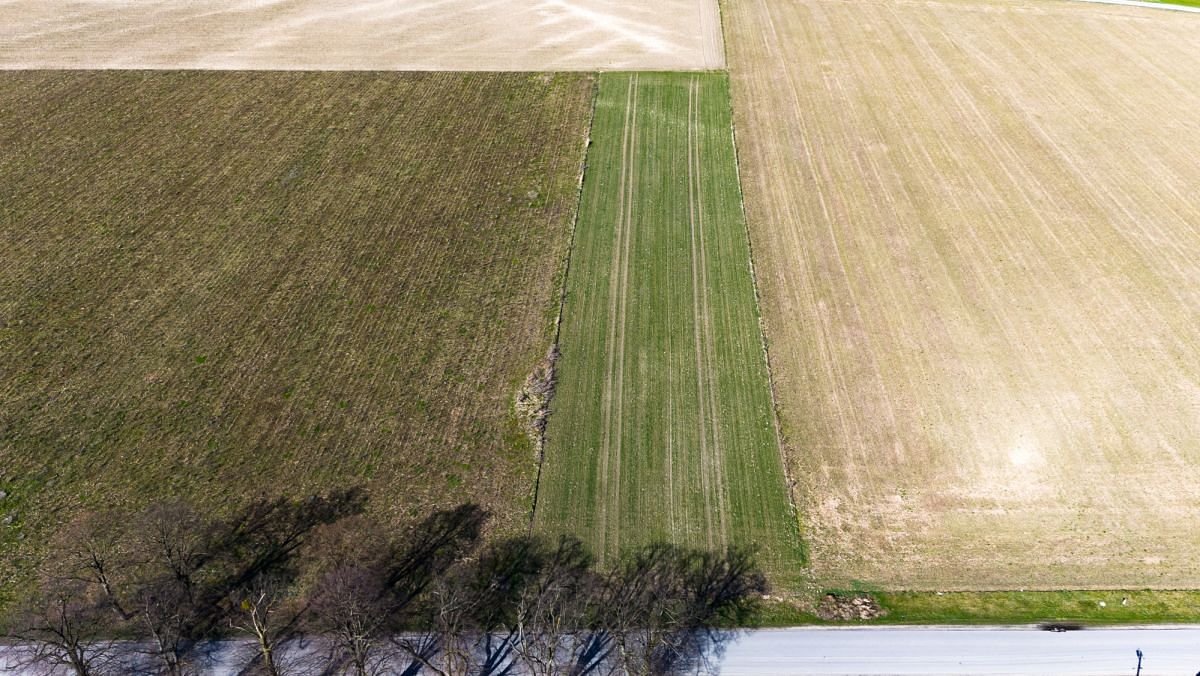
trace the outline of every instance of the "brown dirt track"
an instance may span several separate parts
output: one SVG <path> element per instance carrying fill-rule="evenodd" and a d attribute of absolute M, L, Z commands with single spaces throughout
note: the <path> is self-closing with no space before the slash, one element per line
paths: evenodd
<path fill-rule="evenodd" d="M 634 2 L 627 0 L 465 0 L 261 0 L 0 0 L 0 69 L 63 68 L 101 68 L 303 70 L 584 70 L 609 69 L 698 70 L 724 67 L 724 55 L 716 0 L 661 0 Z"/>
<path fill-rule="evenodd" d="M 833 585 L 857 579 L 894 588 L 1195 587 L 1200 584 L 1193 557 L 1200 546 L 1200 126 L 1200 17 L 1128 8 L 1053 2 L 914 2 L 741 0 L 724 5 L 743 178 L 782 420 L 818 582 Z"/>

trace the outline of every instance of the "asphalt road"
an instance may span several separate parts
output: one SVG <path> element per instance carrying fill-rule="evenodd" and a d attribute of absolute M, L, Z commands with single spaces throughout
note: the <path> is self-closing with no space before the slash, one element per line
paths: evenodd
<path fill-rule="evenodd" d="M 1030 628 L 1000 627 L 957 628 L 941 627 L 871 628 L 812 628 L 760 630 L 746 634 L 727 649 L 719 673 L 725 676 L 932 675 L 995 675 L 999 674 L 1116 676 L 1137 674 L 1139 649 L 1143 655 L 1141 675 L 1191 676 L 1200 670 L 1200 627 L 1157 627 L 1085 630 L 1057 634 Z M 216 663 L 203 670 L 213 676 L 233 676 L 237 672 L 218 655 Z M 5 647 L 0 645 L 0 675 L 20 674 L 6 663 Z"/>
<path fill-rule="evenodd" d="M 945 674 L 966 675 L 1027 674 L 1107 676 L 1136 674 L 1138 649 L 1144 653 L 1142 676 L 1165 675 L 1191 676 L 1200 670 L 1200 628 L 1172 627 L 1097 629 L 1058 633 L 1012 627 L 953 628 L 937 627 L 929 628 L 899 628 L 795 629 L 754 631 L 727 648 L 721 671 L 722 676 L 779 675 L 928 675 Z"/>
<path fill-rule="evenodd" d="M 961 628 L 931 627 L 923 628 L 803 628 L 749 632 L 727 648 L 720 672 L 723 676 L 936 675 L 1085 675 L 1090 676 L 1135 675 L 1138 648 L 1144 653 L 1142 676 L 1165 675 L 1190 676 L 1200 671 L 1200 627 L 1171 627 L 1099 629 L 1060 633 L 1045 632 L 1027 628 L 999 627 Z M 236 672 L 219 651 L 216 661 L 202 671 L 210 676 L 234 676 Z M 0 645 L 0 675 L 23 674 L 6 663 L 6 650 Z"/>

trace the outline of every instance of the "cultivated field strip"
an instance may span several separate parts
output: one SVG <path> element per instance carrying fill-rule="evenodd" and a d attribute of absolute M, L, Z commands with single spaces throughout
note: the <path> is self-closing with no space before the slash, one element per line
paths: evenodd
<path fill-rule="evenodd" d="M 181 496 L 218 509 L 252 495 L 311 492 L 365 483 L 382 518 L 396 521 L 432 507 L 474 499 L 492 510 L 500 530 L 518 528 L 528 517 L 536 459 L 531 443 L 513 419 L 512 396 L 551 343 L 594 86 L 592 76 L 522 74 L 68 73 L 0 73 L 0 369 L 0 489 L 9 494 L 0 507 L 18 520 L 0 531 L 0 561 L 20 561 L 45 532 L 83 506 L 120 507 Z"/>
<path fill-rule="evenodd" d="M 0 0 L 0 69 L 82 68 L 268 70 L 422 70 L 478 71 L 707 70 L 725 66 L 718 0 L 439 0 L 419 3 L 412 0 L 286 0 L 106 0 L 100 3 L 71 0 Z"/>
<path fill-rule="evenodd" d="M 552 409 L 536 521 L 541 530 L 581 534 L 607 562 L 625 548 L 659 538 L 708 548 L 734 543 L 758 545 L 769 568 L 778 575 L 793 572 L 799 563 L 799 547 L 774 428 L 733 150 L 727 82 L 723 74 L 602 74 L 564 308 L 557 394 Z"/>
<path fill-rule="evenodd" d="M 1179 13 L 1061 2 L 755 0 L 725 4 L 739 145 L 750 226 L 785 439 L 817 579 L 835 586 L 857 579 L 890 586 L 927 588 L 1110 587 L 1195 588 L 1200 508 L 1200 192 L 1200 17 Z"/>

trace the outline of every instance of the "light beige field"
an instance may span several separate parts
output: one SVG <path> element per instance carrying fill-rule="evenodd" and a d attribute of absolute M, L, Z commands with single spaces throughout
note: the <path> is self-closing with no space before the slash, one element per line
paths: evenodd
<path fill-rule="evenodd" d="M 717 0 L 0 0 L 0 69 L 75 68 L 382 70 L 585 70 L 622 69 L 694 70 L 724 67 L 724 57 Z"/>
<path fill-rule="evenodd" d="M 740 0 L 724 6 L 747 206 L 782 420 L 817 581 L 833 585 L 858 579 L 892 588 L 1200 587 L 1200 224 L 1200 16 L 1060 2 Z"/>

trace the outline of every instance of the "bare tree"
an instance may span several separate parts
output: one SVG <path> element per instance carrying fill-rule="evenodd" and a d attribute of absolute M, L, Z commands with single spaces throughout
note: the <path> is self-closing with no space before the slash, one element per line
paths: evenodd
<path fill-rule="evenodd" d="M 446 583 L 454 568 L 476 547 L 488 514 L 477 505 L 467 504 L 454 509 L 436 512 L 397 537 L 384 535 L 368 525 L 350 522 L 335 528 L 326 546 L 326 562 L 315 586 L 312 601 L 313 628 L 331 640 L 330 667 L 364 675 L 383 668 L 403 655 L 412 670 L 423 668 L 436 673 L 446 673 L 446 659 L 457 665 L 467 652 L 459 640 L 470 626 L 474 590 Z M 458 666 L 452 666 L 453 673 L 459 673 Z"/>
<path fill-rule="evenodd" d="M 283 618 L 268 611 L 283 609 L 277 603 L 283 595 L 269 597 L 256 585 L 272 578 L 281 582 L 294 579 L 298 573 L 297 553 L 317 527 L 362 512 L 366 500 L 360 490 L 352 489 L 297 501 L 285 498 L 253 501 L 226 520 L 206 519 L 184 504 L 155 505 L 143 515 L 133 542 L 135 581 L 126 598 L 112 597 L 113 606 L 126 616 L 135 617 L 155 648 L 154 653 L 166 675 L 179 676 L 187 671 L 199 647 L 234 616 L 245 617 L 244 603 L 249 605 L 258 622 L 269 651 L 285 640 L 288 623 L 268 625 L 262 623 Z"/>
<path fill-rule="evenodd" d="M 293 676 L 299 667 L 315 666 L 325 675 L 372 676 L 423 671 L 441 676 L 510 674 L 589 676 L 675 674 L 710 669 L 735 630 L 749 619 L 767 586 L 749 550 L 733 548 L 716 553 L 657 543 L 632 552 L 611 570 L 597 571 L 582 543 L 572 538 L 515 537 L 479 546 L 487 513 L 476 504 L 440 511 L 398 533 L 387 533 L 362 515 L 365 500 L 358 491 L 343 491 L 322 498 L 254 501 L 227 519 L 213 519 L 183 504 L 156 505 L 135 519 L 126 531 L 112 529 L 113 519 L 89 517 L 72 524 L 52 544 L 52 563 L 43 567 L 40 589 L 11 624 L 23 665 L 50 673 L 90 676 L 129 670 L 152 660 L 151 672 L 180 676 L 202 668 L 207 646 L 232 632 L 248 637 L 242 674 Z M 129 643 L 111 640 L 119 634 L 139 637 Z"/>
<path fill-rule="evenodd" d="M 6 636 L 16 644 L 13 649 L 23 669 L 51 674 L 66 673 L 93 675 L 115 672 L 120 644 L 110 639 L 121 624 L 120 616 L 112 614 L 107 592 L 112 587 L 122 554 L 119 532 L 111 528 L 115 520 L 110 514 L 86 513 L 64 526 L 49 543 L 47 556 L 38 573 L 36 587 L 8 620 Z"/>
<path fill-rule="evenodd" d="M 595 673 L 603 668 L 608 651 L 607 638 L 594 621 L 599 616 L 600 578 L 591 570 L 593 560 L 580 541 L 574 538 L 563 537 L 543 557 L 535 578 L 522 589 L 513 606 L 512 621 L 513 650 L 522 666 L 532 676 L 579 675 Z"/>
<path fill-rule="evenodd" d="M 254 501 L 225 521 L 203 516 L 185 503 L 158 504 L 131 519 L 104 514 L 88 514 L 66 526 L 52 542 L 42 573 L 42 590 L 21 615 L 13 637 L 29 647 L 27 657 L 43 665 L 57 659 L 94 674 L 101 658 L 111 663 L 118 655 L 148 648 L 160 671 L 173 676 L 188 672 L 202 645 L 228 623 L 221 620 L 246 613 L 242 602 L 248 602 L 266 641 L 284 641 L 288 625 L 262 624 L 282 617 L 273 611 L 283 608 L 263 596 L 250 603 L 258 581 L 269 579 L 292 580 L 300 572 L 296 554 L 316 527 L 362 511 L 365 498 L 355 489 L 299 501 L 282 499 Z M 141 641 L 108 641 L 119 632 L 145 639 Z"/>
<path fill-rule="evenodd" d="M 183 503 L 166 503 L 152 506 L 137 519 L 132 530 L 132 559 L 128 564 L 134 572 L 134 581 L 124 596 L 115 594 L 108 600 L 123 617 L 134 620 L 152 644 L 151 653 L 167 676 L 180 676 L 191 671 L 190 661 L 210 625 L 209 608 L 205 605 L 206 585 L 212 581 L 213 572 L 208 565 L 217 557 L 213 542 L 214 524 L 204 518 L 192 507 Z"/>
<path fill-rule="evenodd" d="M 384 586 L 385 572 L 376 565 L 369 563 L 351 563 L 334 567 L 321 575 L 315 587 L 311 602 L 313 625 L 329 642 L 330 653 L 326 670 L 330 673 L 350 673 L 356 676 L 374 676 L 390 670 L 391 656 L 387 647 L 389 633 L 389 599 Z"/>
<path fill-rule="evenodd" d="M 306 602 L 292 594 L 291 582 L 283 577 L 263 575 L 234 595 L 234 609 L 229 618 L 229 627 L 236 633 L 253 638 L 254 649 L 244 665 L 243 674 L 248 671 L 266 676 L 285 676 L 294 671 L 285 651 L 288 645 L 299 641 L 301 624 L 308 607 Z"/>
<path fill-rule="evenodd" d="M 403 644 L 413 638 L 401 639 L 401 645 L 429 670 L 441 676 L 456 676 L 464 674 L 501 674 L 510 671 L 513 665 L 515 628 L 514 613 L 518 600 L 526 588 L 536 577 L 545 561 L 547 548 L 542 538 L 518 537 L 492 543 L 477 557 L 463 558 L 433 580 L 425 595 L 420 600 L 420 614 L 428 619 L 426 633 L 415 635 L 415 645 L 426 650 L 433 645 L 439 649 L 435 660 L 420 660 L 417 651 Z"/>
<path fill-rule="evenodd" d="M 757 570 L 752 550 L 732 547 L 721 553 L 686 549 L 667 544 L 653 544 L 630 554 L 610 579 L 601 624 L 612 634 L 615 658 L 620 670 L 627 674 L 668 674 L 700 671 L 709 666 L 734 634 L 733 629 L 748 618 L 767 589 L 765 577 Z"/>
<path fill-rule="evenodd" d="M 17 612 L 6 634 L 14 643 L 15 666 L 21 673 L 72 674 L 79 676 L 99 676 L 116 672 L 119 643 L 111 638 L 112 621 L 107 608 L 96 590 L 84 581 L 57 577 L 40 583 L 37 593 Z"/>
<path fill-rule="evenodd" d="M 309 606 L 295 591 L 304 568 L 303 550 L 320 529 L 360 515 L 365 507 L 365 497 L 359 489 L 337 492 L 325 497 L 313 496 L 301 501 L 280 499 L 254 501 L 222 524 L 215 548 L 220 554 L 221 580 L 210 589 L 209 603 L 225 614 L 230 629 L 253 639 L 256 648 L 247 661 L 245 668 L 272 676 L 281 676 L 299 669 L 286 658 L 284 647 L 298 641 Z"/>
<path fill-rule="evenodd" d="M 57 654 L 73 665 L 76 672 L 97 673 L 101 657 L 113 670 L 129 670 L 133 653 L 148 650 L 163 674 L 183 675 L 204 631 L 206 615 L 202 591 L 213 577 L 209 565 L 213 560 L 212 523 L 184 504 L 166 504 L 154 506 L 131 521 L 103 514 L 86 515 L 66 527 L 54 541 L 42 574 L 47 581 L 37 599 L 41 613 L 26 613 L 20 640 L 57 635 L 55 650 L 43 640 L 37 657 L 43 662 Z M 146 642 L 110 640 L 120 633 L 147 638 Z M 36 625 L 28 620 L 35 617 L 42 621 Z"/>

